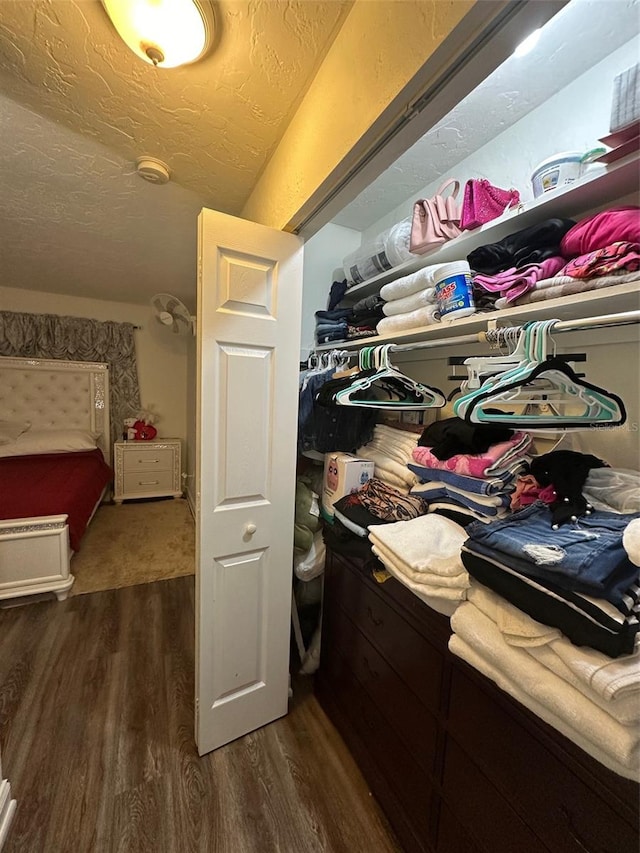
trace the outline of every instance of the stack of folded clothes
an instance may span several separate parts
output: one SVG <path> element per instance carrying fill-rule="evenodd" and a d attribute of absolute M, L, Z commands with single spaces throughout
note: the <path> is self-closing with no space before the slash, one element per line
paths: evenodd
<path fill-rule="evenodd" d="M 427 506 L 420 498 L 404 494 L 374 477 L 356 491 L 344 496 L 334 504 L 334 524 L 336 520 L 355 535 L 365 539 L 368 535 L 368 527 L 372 524 L 382 524 L 410 520 L 427 513 Z"/>
<path fill-rule="evenodd" d="M 316 342 L 319 344 L 336 342 L 364 337 L 370 337 L 376 335 L 376 326 L 383 315 L 383 301 L 377 294 L 364 298 L 350 307 L 336 307 L 330 310 L 315 311 L 316 323 Z"/>
<path fill-rule="evenodd" d="M 373 438 L 365 445 L 357 449 L 356 455 L 369 460 L 375 462 L 374 476 L 389 485 L 407 494 L 417 481 L 416 475 L 409 470 L 408 465 L 412 458 L 412 452 L 416 446 L 418 438 L 417 434 L 381 424 L 377 424 L 374 429 Z"/>
<path fill-rule="evenodd" d="M 384 302 L 383 307 L 384 317 L 377 325 L 377 334 L 392 334 L 406 329 L 417 328 L 439 322 L 440 316 L 437 308 L 434 283 L 434 275 L 441 265 L 430 265 L 414 273 L 391 282 L 382 287 L 380 295 Z"/>
<path fill-rule="evenodd" d="M 424 430 L 412 455 L 413 460 L 408 467 L 420 481 L 410 492 L 423 498 L 429 505 L 430 511 L 453 513 L 456 520 L 466 523 L 475 520 L 486 522 L 507 515 L 517 478 L 527 469 L 528 455 L 531 445 L 531 436 L 522 432 L 514 432 L 508 428 L 469 424 L 458 418 L 449 418 L 431 425 Z"/>
<path fill-rule="evenodd" d="M 476 668 L 500 687 L 607 767 L 625 778 L 640 780 L 640 651 L 631 647 L 626 655 L 613 659 L 599 651 L 575 645 L 557 629 L 534 619 L 474 579 L 467 593 L 467 600 L 460 605 L 452 616 L 451 623 L 454 632 L 449 641 L 450 650 Z"/>
<path fill-rule="evenodd" d="M 388 572 L 412 590 L 432 608 L 446 615 L 451 615 L 460 601 L 465 598 L 470 579 L 461 562 L 460 549 L 466 538 L 465 530 L 453 521 L 437 515 L 422 515 L 412 520 L 369 526 L 369 536 L 373 552 L 384 565 Z"/>
<path fill-rule="evenodd" d="M 625 206 L 607 210 L 580 221 L 563 236 L 559 248 L 560 255 L 568 260 L 562 267 L 539 277 L 531 287 L 521 287 L 520 291 L 502 295 L 496 302 L 496 308 L 507 307 L 510 303 L 528 304 L 638 280 L 638 271 L 640 267 L 640 208 L 636 206 Z"/>
<path fill-rule="evenodd" d="M 533 618 L 558 629 L 575 644 L 590 647 L 612 657 L 632 654 L 639 627 L 640 597 L 640 570 L 630 557 L 637 560 L 637 555 L 625 550 L 625 529 L 640 517 L 640 513 L 619 513 L 587 508 L 583 517 L 574 516 L 564 524 L 554 523 L 554 508 L 541 502 L 537 502 L 507 517 L 485 524 L 474 523 L 467 528 L 469 536 L 462 549 L 463 563 L 473 578 L 501 595 Z"/>

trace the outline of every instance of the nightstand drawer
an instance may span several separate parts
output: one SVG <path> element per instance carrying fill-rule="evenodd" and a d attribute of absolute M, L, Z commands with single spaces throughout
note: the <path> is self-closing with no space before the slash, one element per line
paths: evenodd
<path fill-rule="evenodd" d="M 124 483 L 123 494 L 133 496 L 137 494 L 143 495 L 159 491 L 166 492 L 170 492 L 174 489 L 173 476 L 173 471 L 161 471 L 145 473 L 137 471 L 133 473 L 125 472 L 123 480 Z"/>
<path fill-rule="evenodd" d="M 160 449 L 148 448 L 136 448 L 128 448 L 124 454 L 123 461 L 125 476 L 131 472 L 144 472 L 167 471 L 173 468 L 174 454 L 173 449 L 167 448 Z"/>

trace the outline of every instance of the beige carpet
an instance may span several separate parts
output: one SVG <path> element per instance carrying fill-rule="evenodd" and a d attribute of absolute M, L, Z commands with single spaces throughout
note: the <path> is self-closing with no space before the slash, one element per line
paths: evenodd
<path fill-rule="evenodd" d="M 72 558 L 71 571 L 75 578 L 70 596 L 140 584 L 192 574 L 195 570 L 195 528 L 187 500 L 167 500 L 130 502 L 119 505 L 100 505 L 82 541 L 80 550 Z"/>

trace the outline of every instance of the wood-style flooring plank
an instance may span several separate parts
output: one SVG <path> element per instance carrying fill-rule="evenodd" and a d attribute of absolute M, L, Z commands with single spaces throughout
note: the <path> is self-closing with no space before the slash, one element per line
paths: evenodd
<path fill-rule="evenodd" d="M 65 602 L 41 602 L 0 612 L 0 733 L 4 769 L 19 805 L 4 853 L 255 853 L 397 853 L 399 848 L 345 745 L 316 702 L 309 679 L 296 683 L 289 715 L 202 758 L 198 756 L 194 741 L 194 588 L 192 576 L 75 597 Z"/>

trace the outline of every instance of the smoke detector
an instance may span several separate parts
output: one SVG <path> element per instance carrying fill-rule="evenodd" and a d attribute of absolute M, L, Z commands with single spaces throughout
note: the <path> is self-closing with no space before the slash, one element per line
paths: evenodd
<path fill-rule="evenodd" d="M 139 157 L 136 162 L 137 172 L 141 177 L 150 182 L 156 184 L 164 184 L 168 182 L 170 178 L 170 171 L 168 165 L 156 158 L 146 157 Z"/>

